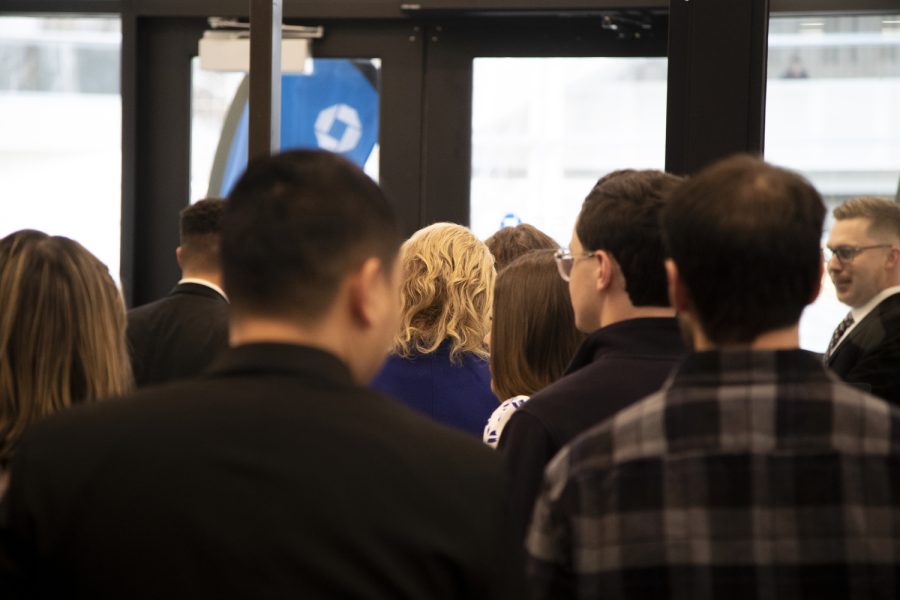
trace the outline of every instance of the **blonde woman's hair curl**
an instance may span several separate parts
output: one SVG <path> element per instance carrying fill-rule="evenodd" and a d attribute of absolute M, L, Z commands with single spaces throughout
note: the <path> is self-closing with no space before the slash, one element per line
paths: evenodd
<path fill-rule="evenodd" d="M 450 344 L 450 359 L 455 362 L 462 353 L 469 352 L 487 359 L 488 353 L 484 340 L 489 328 L 495 278 L 494 260 L 488 248 L 465 227 L 450 223 L 437 223 L 418 231 L 402 245 L 400 257 L 402 273 L 401 297 L 403 306 L 400 331 L 395 341 L 394 352 L 402 357 L 410 357 L 416 353 L 426 354 L 434 351 L 447 339 Z"/>
<path fill-rule="evenodd" d="M 4 298 L 0 311 L 0 465 L 9 460 L 22 434 L 36 421 L 78 403 L 94 401 L 126 392 L 133 383 L 125 336 L 126 318 L 124 305 L 118 289 L 104 264 L 77 242 L 64 237 L 52 236 L 33 230 L 22 230 L 0 240 L 0 297 Z"/>

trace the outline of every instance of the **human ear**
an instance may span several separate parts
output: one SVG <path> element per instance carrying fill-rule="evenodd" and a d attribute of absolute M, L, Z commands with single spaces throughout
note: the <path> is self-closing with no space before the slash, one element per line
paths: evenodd
<path fill-rule="evenodd" d="M 665 267 L 667 280 L 669 300 L 672 307 L 678 313 L 689 311 L 691 306 L 690 298 L 690 294 L 688 290 L 680 276 L 676 263 L 671 259 L 665 259 Z"/>
<path fill-rule="evenodd" d="M 819 261 L 818 274 L 814 288 L 810 299 L 809 300 L 808 304 L 811 304 L 816 301 L 816 300 L 820 294 L 822 287 L 822 281 L 825 274 L 825 265 L 824 256 L 820 250 L 821 261 Z"/>
<path fill-rule="evenodd" d="M 612 282 L 615 270 L 615 264 L 610 254 L 603 250 L 595 251 L 593 260 L 596 261 L 597 275 L 597 290 L 602 291 L 608 288 Z"/>
<path fill-rule="evenodd" d="M 378 258 L 371 257 L 362 263 L 358 269 L 352 274 L 349 286 L 349 301 L 351 314 L 365 327 L 371 327 L 376 323 L 381 305 L 385 302 L 386 276 L 382 263 Z"/>

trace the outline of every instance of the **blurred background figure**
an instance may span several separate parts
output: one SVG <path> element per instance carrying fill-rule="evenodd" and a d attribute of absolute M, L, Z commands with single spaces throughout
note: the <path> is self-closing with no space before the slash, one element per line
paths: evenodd
<path fill-rule="evenodd" d="M 221 227 L 226 201 L 217 197 L 197 201 L 180 212 L 180 246 L 176 248 L 176 258 L 183 276 L 173 290 L 164 298 L 129 311 L 127 331 L 129 347 L 137 387 L 195 376 L 205 370 L 228 346 L 228 302 L 222 287 L 222 269 L 219 254 Z"/>
<path fill-rule="evenodd" d="M 123 393 L 130 388 L 132 379 L 125 339 L 125 310 L 121 296 L 105 265 L 77 242 L 65 237 L 51 236 L 35 230 L 21 230 L 0 240 L 0 347 L 0 496 L 6 488 L 6 468 L 22 435 L 34 422 L 73 405 Z"/>
<path fill-rule="evenodd" d="M 499 272 L 495 286 L 493 315 L 490 339 L 490 365 L 493 389 L 498 398 L 507 398 L 492 414 L 483 432 L 483 441 L 495 449 L 503 428 L 509 418 L 531 395 L 555 381 L 562 375 L 585 335 L 576 328 L 567 284 L 559 277 L 552 250 L 536 250 L 524 254 Z"/>
<path fill-rule="evenodd" d="M 555 249 L 560 246 L 547 234 L 530 224 L 519 224 L 515 226 L 503 227 L 484 241 L 495 260 L 495 268 L 498 273 L 518 257 L 533 250 L 542 249 Z"/>
<path fill-rule="evenodd" d="M 485 338 L 488 332 L 495 277 L 494 260 L 487 246 L 464 227 L 449 223 L 436 223 L 417 232 L 402 246 L 400 261 L 403 280 L 401 286 L 402 313 L 401 324 L 391 355 L 371 385 L 441 422 L 477 436 L 481 435 L 487 419 L 497 406 L 498 401 L 491 390 L 487 348 Z"/>

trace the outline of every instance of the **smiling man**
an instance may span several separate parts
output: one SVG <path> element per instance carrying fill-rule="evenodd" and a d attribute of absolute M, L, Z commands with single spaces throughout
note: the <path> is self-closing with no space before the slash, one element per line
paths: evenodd
<path fill-rule="evenodd" d="M 829 367 L 845 381 L 896 404 L 900 404 L 900 294 L 900 206 L 889 200 L 871 197 L 861 197 L 849 201 L 834 210 L 836 221 L 830 232 L 827 246 L 831 255 L 828 261 L 828 271 L 834 283 L 838 299 L 852 309 L 836 329 L 826 352 L 826 361 Z"/>

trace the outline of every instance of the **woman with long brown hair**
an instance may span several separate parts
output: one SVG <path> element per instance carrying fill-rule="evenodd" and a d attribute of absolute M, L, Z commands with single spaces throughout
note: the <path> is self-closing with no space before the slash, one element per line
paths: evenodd
<path fill-rule="evenodd" d="M 567 284 L 558 275 L 552 251 L 535 250 L 516 259 L 500 272 L 496 280 L 490 344 L 491 348 L 490 365 L 493 389 L 498 397 L 506 400 L 493 412 L 484 429 L 483 440 L 489 445 L 496 446 L 504 426 L 513 413 L 533 394 L 552 383 L 562 375 L 584 337 L 576 328 Z"/>
<path fill-rule="evenodd" d="M 2 473 L 23 433 L 36 421 L 75 404 L 94 401 L 125 392 L 131 385 L 132 379 L 125 338 L 125 311 L 121 296 L 105 265 L 76 241 L 63 237 L 51 236 L 35 230 L 21 230 L 0 240 L 0 403 L 0 495 L 4 486 Z"/>

